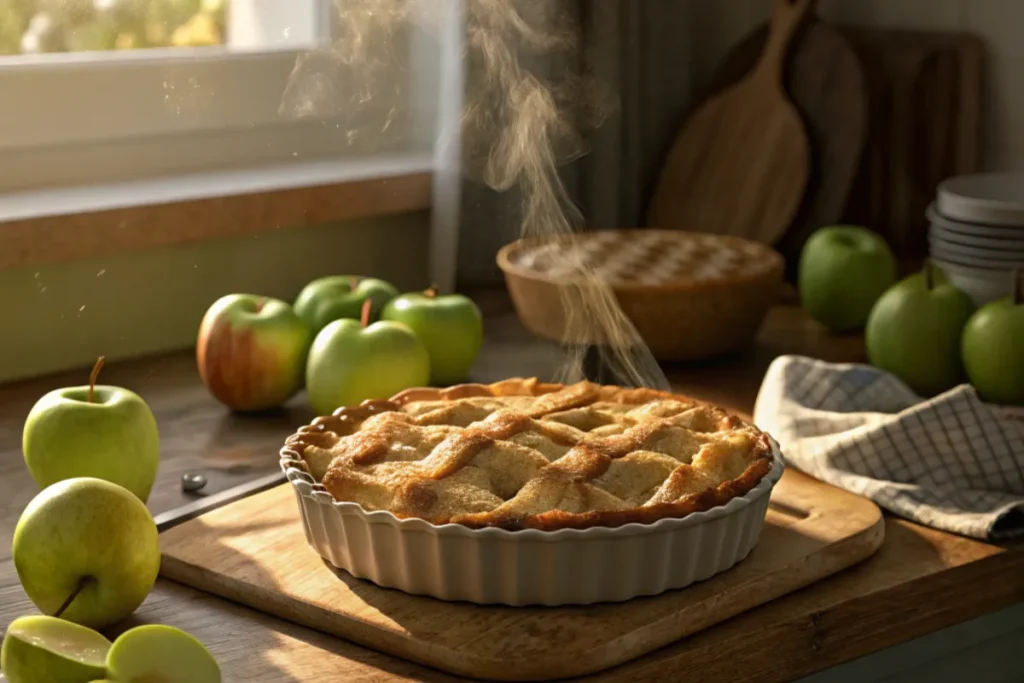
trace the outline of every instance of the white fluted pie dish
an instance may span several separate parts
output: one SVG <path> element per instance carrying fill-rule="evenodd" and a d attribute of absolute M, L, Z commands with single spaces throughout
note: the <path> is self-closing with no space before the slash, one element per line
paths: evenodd
<path fill-rule="evenodd" d="M 282 453 L 281 465 L 295 491 L 307 542 L 329 563 L 355 577 L 412 594 L 480 604 L 527 605 L 577 605 L 622 601 L 684 587 L 723 572 L 745 558 L 757 544 L 766 516 L 771 491 L 783 473 L 783 460 L 777 444 L 772 440 L 772 467 L 750 491 L 722 505 L 676 518 L 663 518 L 653 523 L 548 531 L 533 529 L 472 528 L 459 524 L 434 525 L 422 519 L 400 518 L 388 511 L 367 511 L 357 503 L 337 501 L 286 448 Z"/>

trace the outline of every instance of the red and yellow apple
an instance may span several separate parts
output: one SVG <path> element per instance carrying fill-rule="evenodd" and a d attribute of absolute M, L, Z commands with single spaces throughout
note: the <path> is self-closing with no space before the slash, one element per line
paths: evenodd
<path fill-rule="evenodd" d="M 198 367 L 203 382 L 219 401 L 236 411 L 259 411 L 279 406 L 295 394 L 302 384 L 306 356 L 311 344 L 312 333 L 309 324 L 302 320 L 287 303 L 276 299 L 244 294 L 233 294 L 221 298 L 213 304 L 204 317 L 200 327 L 196 350 Z"/>

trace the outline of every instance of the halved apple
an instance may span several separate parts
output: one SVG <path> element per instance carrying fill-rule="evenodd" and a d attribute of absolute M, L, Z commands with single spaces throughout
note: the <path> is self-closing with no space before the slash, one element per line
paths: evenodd
<path fill-rule="evenodd" d="M 62 619 L 41 615 L 21 617 L 13 621 L 7 629 L 0 652 L 0 667 L 10 683 L 85 683 L 104 676 L 106 672 L 106 659 L 112 643 L 98 632 Z"/>
<path fill-rule="evenodd" d="M 154 681 L 165 683 L 220 683 L 221 675 L 217 662 L 202 643 L 191 635 L 173 627 L 162 625 L 144 625 L 130 629 L 116 639 L 107 656 L 106 665 L 106 678 L 113 683 L 140 683 Z"/>

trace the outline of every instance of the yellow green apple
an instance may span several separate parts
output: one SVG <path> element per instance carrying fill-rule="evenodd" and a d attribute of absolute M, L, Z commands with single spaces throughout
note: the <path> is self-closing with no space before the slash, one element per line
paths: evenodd
<path fill-rule="evenodd" d="M 26 594 L 43 613 L 56 616 L 93 628 L 104 628 L 123 620 L 140 606 L 154 585 L 160 565 L 160 543 L 155 523 L 146 507 L 134 494 L 115 484 L 97 478 L 75 478 L 59 482 L 44 489 L 26 507 L 15 528 L 12 549 L 13 562 Z"/>
<path fill-rule="evenodd" d="M 798 271 L 798 285 L 802 306 L 814 318 L 834 332 L 847 332 L 863 328 L 873 307 L 883 293 L 895 283 L 897 278 L 897 266 L 894 254 L 883 238 L 876 233 L 860 226 L 831 226 L 819 229 L 808 240 L 801 253 Z"/>
<path fill-rule="evenodd" d="M 1024 405 L 1024 291 L 1024 286 L 1019 273 L 1015 273 L 1015 284 L 1013 296 L 990 302 L 977 311 L 966 324 L 962 340 L 962 357 L 968 378 L 983 400 L 997 404 L 1012 405 Z"/>
<path fill-rule="evenodd" d="M 430 383 L 436 385 L 450 385 L 464 380 L 478 355 L 483 341 L 483 324 L 481 312 L 472 300 L 460 294 L 439 295 L 436 288 L 431 288 L 422 293 L 409 293 L 396 298 L 387 304 L 382 313 L 382 319 L 406 324 L 424 344 L 430 358 Z"/>
<path fill-rule="evenodd" d="M 42 615 L 33 615 L 16 618 L 7 628 L 0 651 L 0 668 L 9 683 L 87 683 L 106 675 L 106 658 L 112 643 L 98 632 L 63 619 Z"/>
<path fill-rule="evenodd" d="M 301 387 L 306 356 L 312 339 L 311 327 L 285 302 L 271 298 L 245 294 L 232 294 L 221 298 L 212 305 L 203 318 L 199 332 L 196 350 L 199 373 L 208 390 L 223 404 L 239 412 L 267 410 L 282 405 Z"/>
<path fill-rule="evenodd" d="M 389 283 L 379 279 L 348 275 L 322 277 L 311 282 L 302 289 L 294 304 L 296 313 L 310 325 L 315 335 L 329 323 L 339 319 L 360 319 L 364 301 L 371 301 L 371 320 L 376 320 L 386 303 L 398 295 L 397 289 Z"/>
<path fill-rule="evenodd" d="M 426 385 L 430 375 L 430 360 L 426 348 L 409 327 L 401 323 L 384 321 L 369 324 L 371 302 L 365 301 L 361 320 L 340 319 L 329 323 L 315 338 L 308 358 L 306 384 L 310 405 L 317 414 L 326 415 L 343 406 L 358 404 L 367 399 L 385 399 L 407 388 Z"/>
<path fill-rule="evenodd" d="M 144 502 L 148 499 L 158 470 L 160 449 L 158 428 L 151 410 L 142 398 L 128 389 L 112 386 L 96 386 L 95 382 L 103 361 L 102 357 L 93 369 L 89 385 L 55 390 L 46 394 L 35 403 L 25 422 L 22 438 L 24 460 L 34 480 L 42 488 L 66 479 L 81 477 L 93 477 L 107 480 L 126 488 Z"/>
<path fill-rule="evenodd" d="M 163 683 L 221 683 L 221 674 L 217 662 L 201 642 L 189 634 L 171 626 L 151 624 L 135 627 L 125 632 L 116 639 L 109 651 L 106 661 L 106 679 L 113 683 L 141 683 L 151 681 Z"/>
<path fill-rule="evenodd" d="M 888 290 L 879 300 L 871 312 L 866 327 L 865 336 L 868 358 L 872 364 L 898 377 L 919 395 L 929 397 L 950 389 L 963 381 L 964 375 L 960 345 L 965 326 L 973 311 L 973 306 L 968 296 L 948 282 L 941 270 L 928 261 L 921 272 L 908 276 Z"/>

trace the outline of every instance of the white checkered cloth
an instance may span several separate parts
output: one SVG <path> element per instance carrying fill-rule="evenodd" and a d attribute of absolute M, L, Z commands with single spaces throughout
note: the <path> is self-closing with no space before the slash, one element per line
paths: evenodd
<path fill-rule="evenodd" d="M 823 481 L 870 498 L 885 509 L 925 525 L 979 539 L 997 540 L 1024 535 L 1024 423 L 1018 411 L 994 407 L 981 401 L 969 385 L 960 386 L 929 400 L 922 400 L 896 377 L 867 365 L 835 364 L 798 356 L 783 356 L 775 360 L 764 377 L 755 407 L 754 422 L 779 442 L 787 463 Z"/>

